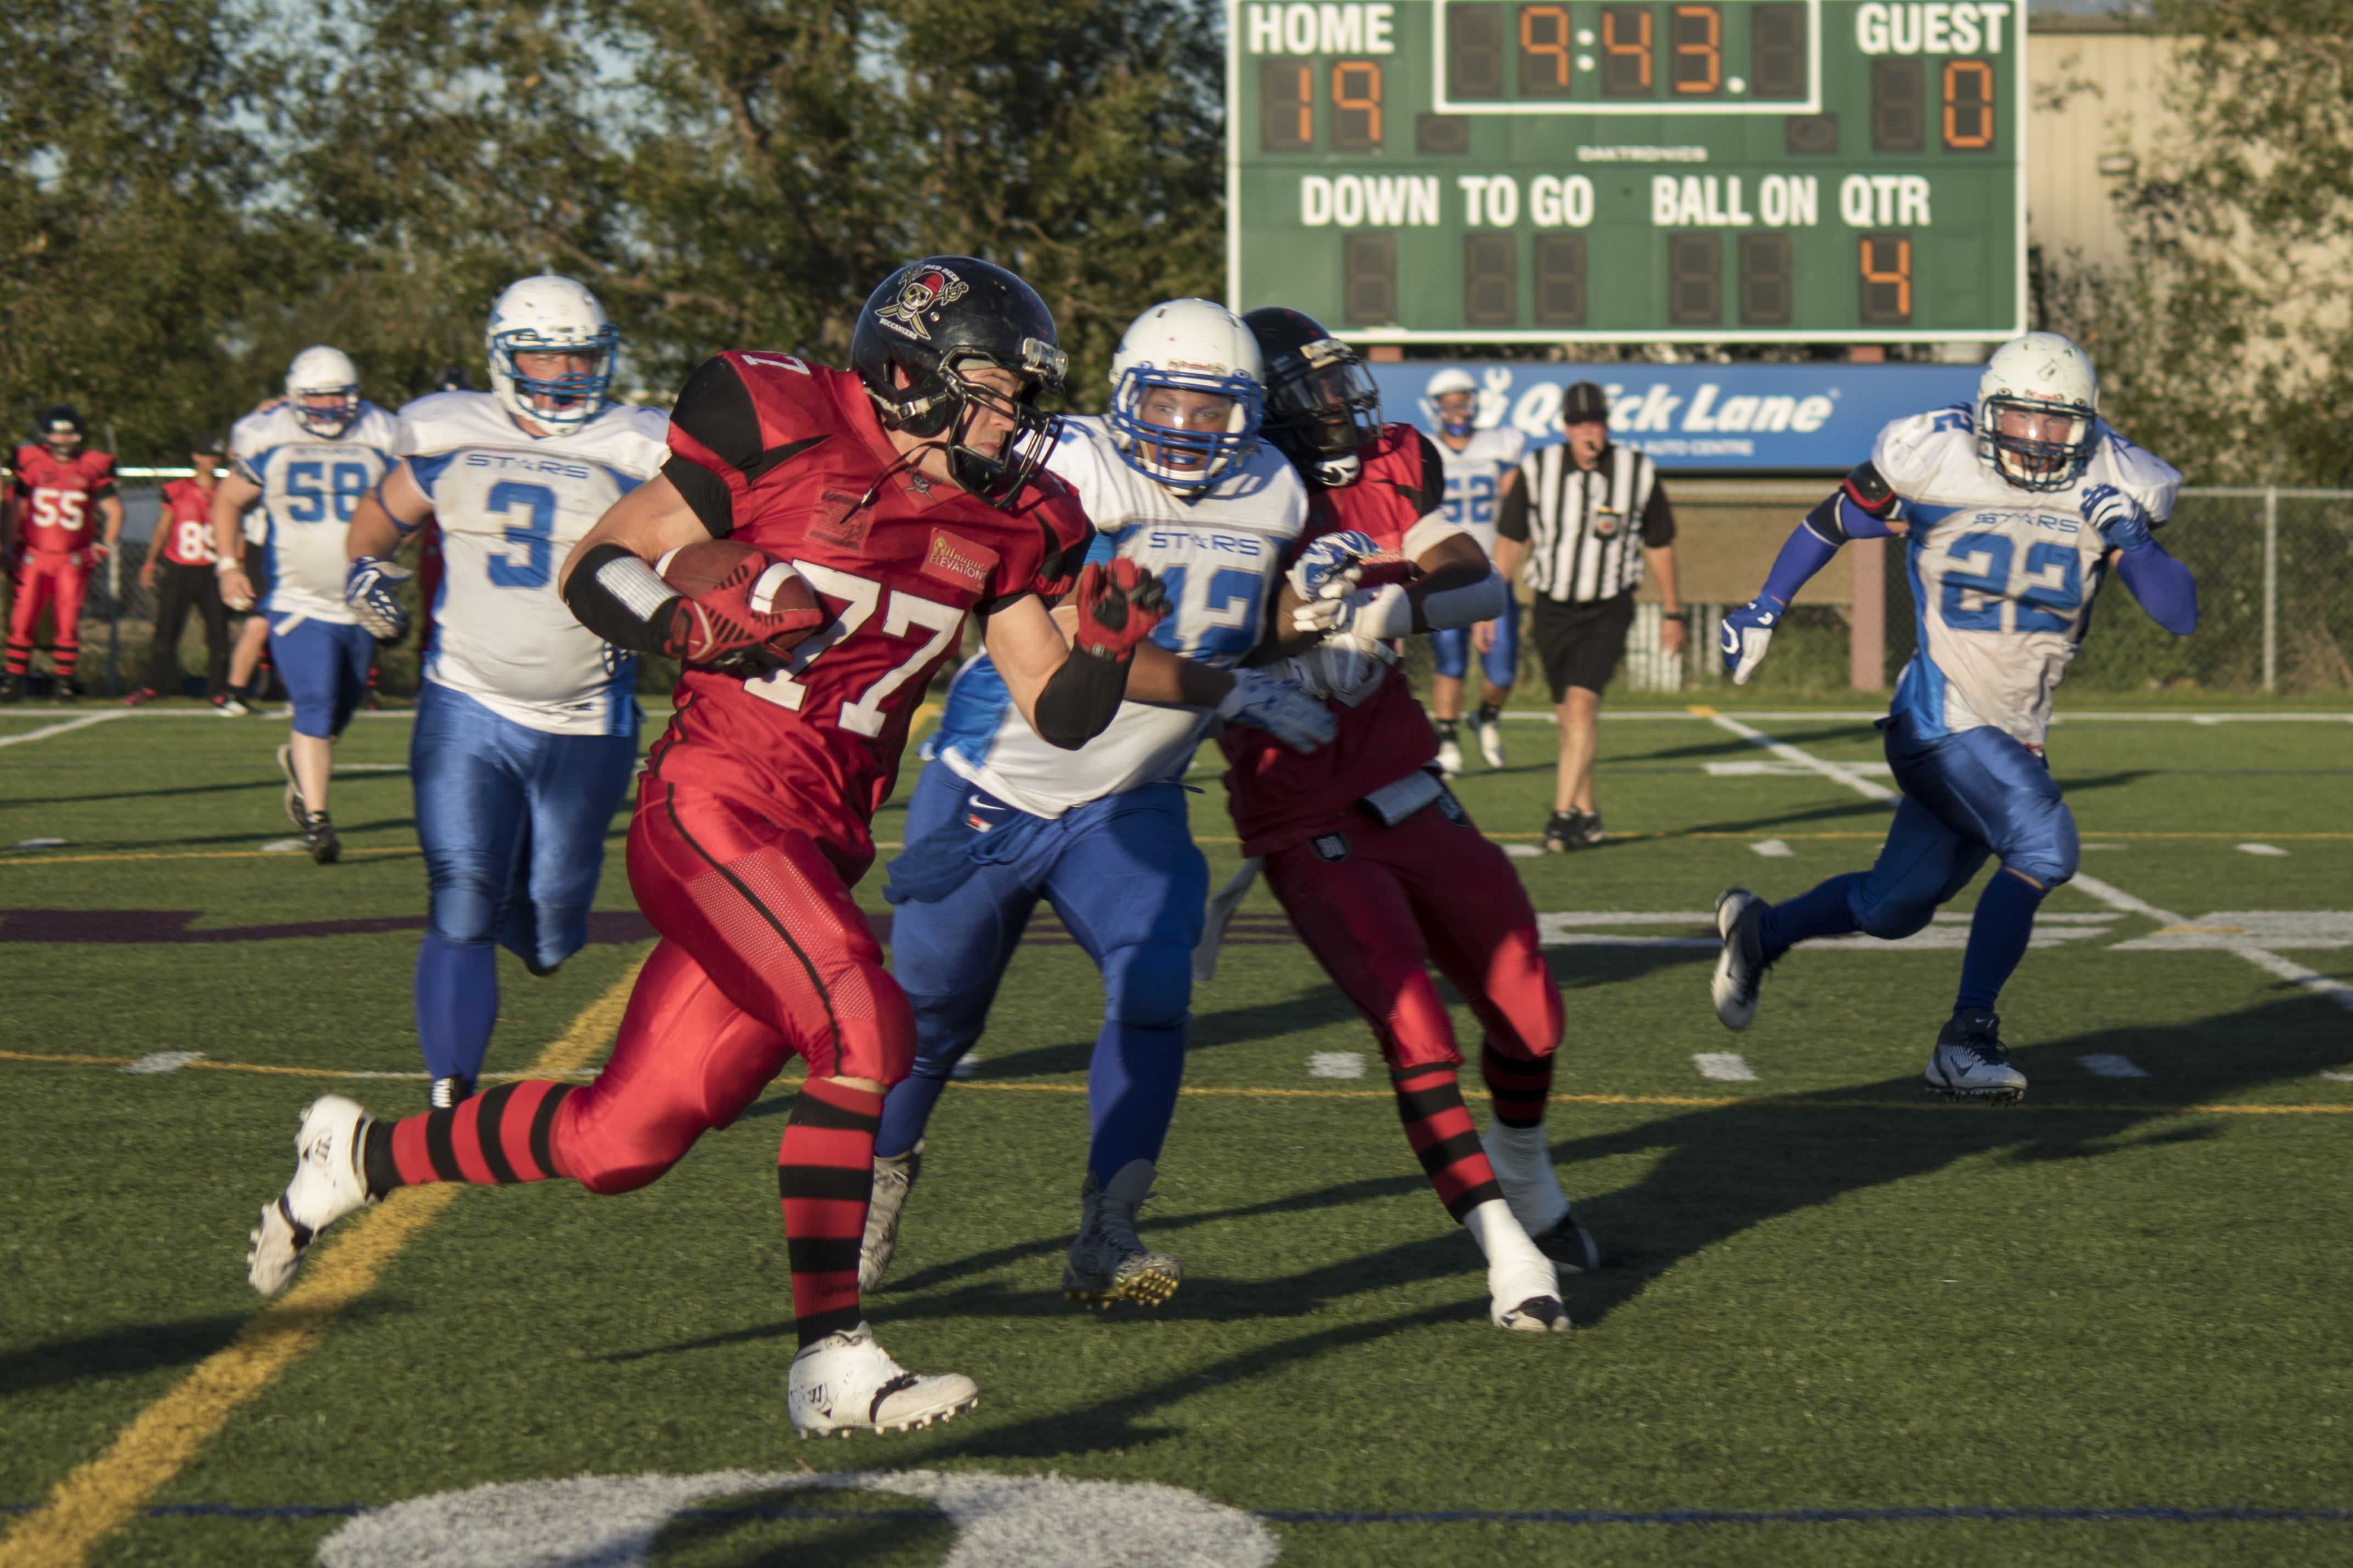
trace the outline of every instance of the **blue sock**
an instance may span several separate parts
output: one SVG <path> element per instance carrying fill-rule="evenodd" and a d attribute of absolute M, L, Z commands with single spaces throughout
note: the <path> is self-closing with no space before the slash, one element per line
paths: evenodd
<path fill-rule="evenodd" d="M 906 1153 L 922 1139 L 929 1118 L 948 1080 L 944 1075 L 935 1078 L 915 1075 L 892 1087 L 886 1095 L 873 1151 L 877 1158 L 893 1158 Z"/>
<path fill-rule="evenodd" d="M 2047 890 L 2006 869 L 1997 872 L 1978 900 L 1971 923 L 1955 1011 L 1975 1008 L 1992 1010 L 2002 988 L 2028 948 L 2035 912 Z"/>
<path fill-rule="evenodd" d="M 414 980 L 415 1014 L 426 1068 L 435 1077 L 460 1076 L 471 1082 L 478 1079 L 496 1017 L 499 997 L 494 945 L 488 942 L 457 942 L 428 931 L 420 943 Z"/>
<path fill-rule="evenodd" d="M 1113 1023 L 1104 1025 L 1092 1055 L 1087 1091 L 1092 1129 L 1088 1168 L 1106 1185 L 1126 1165 L 1138 1158 L 1156 1163 L 1174 1111 L 1183 1071 L 1186 1039 L 1185 1026 L 1146 1027 Z"/>
<path fill-rule="evenodd" d="M 1862 874 L 1851 872 L 1830 879 L 1795 899 L 1768 908 L 1763 917 L 1760 935 L 1766 959 L 1776 959 L 1802 939 L 1852 934 L 1860 929 L 1852 911 L 1850 891 Z"/>

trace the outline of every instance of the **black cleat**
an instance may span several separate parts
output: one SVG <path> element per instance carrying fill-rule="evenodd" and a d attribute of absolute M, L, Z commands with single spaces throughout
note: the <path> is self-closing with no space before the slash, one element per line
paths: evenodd
<path fill-rule="evenodd" d="M 1599 815 L 1573 809 L 1553 814 L 1545 830 L 1543 847 L 1546 852 L 1564 853 L 1597 846 L 1606 837 Z"/>
<path fill-rule="evenodd" d="M 332 864 L 339 860 L 343 849 L 327 812 L 310 813 L 303 824 L 303 836 L 306 847 L 314 862 L 320 865 Z"/>
<path fill-rule="evenodd" d="M 475 1082 L 461 1075 L 448 1075 L 433 1079 L 429 1091 L 429 1105 L 432 1110 L 450 1110 L 475 1094 Z"/>
<path fill-rule="evenodd" d="M 1601 1260 L 1597 1245 L 1589 1233 L 1582 1227 L 1572 1212 L 1565 1214 L 1553 1226 L 1529 1237 L 1535 1246 L 1563 1272 L 1589 1273 L 1599 1269 Z"/>

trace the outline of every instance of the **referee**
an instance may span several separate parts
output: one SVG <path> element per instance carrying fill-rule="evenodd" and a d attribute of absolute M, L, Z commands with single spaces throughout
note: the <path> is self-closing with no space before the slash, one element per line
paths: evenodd
<path fill-rule="evenodd" d="M 1523 482 L 1512 488 L 1499 510 L 1496 567 L 1508 580 L 1517 574 L 1535 593 L 1529 632 L 1551 688 L 1557 726 L 1558 757 L 1554 808 L 1544 835 L 1544 848 L 1559 853 L 1597 845 L 1605 837 L 1593 795 L 1600 694 L 1620 662 L 1645 567 L 1657 574 L 1664 603 L 1662 652 L 1680 656 L 1685 642 L 1685 618 L 1676 589 L 1673 515 L 1651 458 L 1609 441 L 1609 404 L 1602 387 L 1582 381 L 1567 387 L 1560 416 L 1567 441 L 1529 455 L 1521 465 Z"/>

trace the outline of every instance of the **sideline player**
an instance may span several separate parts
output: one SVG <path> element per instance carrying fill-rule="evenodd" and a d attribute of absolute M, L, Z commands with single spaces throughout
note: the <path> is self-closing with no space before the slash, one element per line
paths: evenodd
<path fill-rule="evenodd" d="M 206 691 L 211 706 L 219 710 L 226 705 L 230 638 L 215 566 L 217 557 L 211 525 L 212 501 L 226 444 L 215 436 L 195 444 L 191 453 L 192 476 L 171 481 L 163 488 L 159 520 L 139 574 L 142 585 L 156 595 L 149 668 L 143 683 L 124 699 L 125 707 L 135 707 L 177 691 L 180 686 L 179 641 L 191 608 L 202 618 L 206 644 Z"/>
<path fill-rule="evenodd" d="M 1599 1259 L 1557 1185 L 1542 1125 L 1563 1018 L 1558 990 L 1539 952 L 1535 917 L 1514 871 L 1432 773 L 1437 740 L 1396 664 L 1394 639 L 1435 626 L 1469 625 L 1499 614 L 1504 585 L 1476 544 L 1441 515 L 1442 475 L 1430 442 L 1409 426 L 1380 424 L 1377 392 L 1354 353 L 1299 311 L 1270 307 L 1246 315 L 1267 366 L 1268 434 L 1310 480 L 1310 542 L 1288 572 L 1277 619 L 1287 646 L 1314 644 L 1292 664 L 1310 691 L 1326 695 L 1339 731 L 1333 744 L 1301 756 L 1249 730 L 1225 734 L 1229 805 L 1246 857 L 1261 858 L 1271 888 L 1320 963 L 1372 1026 L 1390 1072 L 1406 1133 L 1440 1199 L 1486 1255 L 1493 1322 L 1516 1331 L 1566 1331 L 1556 1265 L 1589 1270 Z M 1482 1063 L 1495 1124 L 1482 1144 L 1455 1080 L 1461 1060 L 1446 1005 L 1429 971 L 1433 963 L 1484 1026 Z M 1409 557 L 1420 574 L 1410 583 L 1359 587 L 1366 557 L 1377 551 Z M 1226 910 L 1247 882 L 1239 877 L 1219 897 Z"/>
<path fill-rule="evenodd" d="M 361 701 L 375 641 L 344 600 L 346 530 L 362 500 L 377 486 L 391 465 L 397 424 L 391 414 L 362 397 L 355 366 L 333 347 L 313 346 L 294 357 L 285 381 L 285 401 L 238 420 L 230 437 L 233 471 L 216 487 L 213 521 L 222 596 L 232 609 L 256 605 L 254 584 L 240 562 L 240 518 L 259 500 L 268 528 L 260 550 L 269 594 L 257 606 L 269 625 L 269 654 L 292 703 L 291 738 L 277 753 L 287 784 L 285 806 L 316 864 L 336 862 L 342 850 L 328 811 L 332 747 Z"/>
<path fill-rule="evenodd" d="M 34 422 L 35 443 L 18 447 L 11 461 L 13 479 L 7 502 L 0 507 L 0 573 L 14 574 L 15 583 L 0 685 L 0 703 L 20 701 L 34 649 L 36 628 L 44 607 L 52 616 L 50 649 L 58 701 L 78 701 L 79 622 L 90 571 L 113 550 L 123 522 L 123 507 L 116 486 L 114 457 L 86 448 L 88 428 L 71 406 L 59 404 L 42 410 Z M 99 539 L 90 537 L 92 511 L 100 522 Z"/>
<path fill-rule="evenodd" d="M 1066 363 L 1042 300 L 1012 273 L 968 257 L 934 257 L 897 269 L 860 309 L 846 374 L 785 353 L 732 352 L 704 363 L 680 394 L 662 475 L 628 494 L 573 549 L 558 584 L 573 612 L 613 646 L 686 659 L 672 720 L 643 773 L 628 856 L 632 889 L 662 938 L 638 975 L 611 1058 L 589 1086 L 528 1080 L 395 1123 L 375 1122 L 346 1098 L 327 1095 L 304 1113 L 295 1179 L 260 1215 L 248 1276 L 265 1294 L 282 1289 L 317 1229 L 399 1184 L 571 1178 L 596 1193 L 625 1192 L 657 1180 L 708 1129 L 730 1124 L 797 1052 L 809 1068 L 783 1136 L 778 1166 L 800 1348 L 788 1372 L 788 1416 L 802 1434 L 904 1428 L 953 1415 L 977 1397 L 969 1378 L 908 1374 L 876 1342 L 861 1314 L 857 1264 L 871 1189 L 872 1143 L 885 1090 L 906 1075 L 915 1039 L 911 1010 L 849 889 L 872 862 L 871 813 L 890 793 L 913 713 L 970 612 L 1014 704 L 1046 738 L 1075 750 L 1114 718 L 1134 650 L 1157 621 L 1157 584 L 1125 561 L 1081 568 L 1092 531 L 1067 488 L 1039 472 L 1053 430 L 1036 396 L 1059 388 Z M 754 605 L 776 570 L 735 573 L 692 602 L 668 586 L 652 563 L 712 537 L 736 539 L 780 560 L 820 597 L 818 611 L 768 612 Z M 1046 608 L 1075 578 L 1076 637 L 1068 641 Z M 784 655 L 771 642 L 806 631 Z"/>
<path fill-rule="evenodd" d="M 608 830 L 637 764 L 635 656 L 609 647 L 575 617 L 555 591 L 554 565 L 616 501 L 658 474 L 667 456 L 665 415 L 607 402 L 619 337 L 591 291 L 568 278 L 539 275 L 512 283 L 491 307 L 487 331 L 491 392 L 436 392 L 401 409 L 396 467 L 356 510 L 348 535 L 348 601 L 364 628 L 387 641 L 406 634 L 410 616 L 394 590 L 410 574 L 389 560 L 430 519 L 438 519 L 442 567 L 411 742 L 409 768 L 429 885 L 428 925 L 417 952 L 414 987 L 417 1025 L 435 1108 L 450 1108 L 473 1093 L 499 1006 L 496 946 L 507 945 L 533 974 L 548 974 L 585 943 Z"/>
<path fill-rule="evenodd" d="M 1212 717 L 1262 727 L 1303 749 L 1332 737 L 1324 708 L 1266 674 L 1234 668 L 1257 647 L 1284 557 L 1305 524 L 1306 491 L 1281 453 L 1257 444 L 1262 405 L 1258 350 L 1248 330 L 1220 304 L 1181 299 L 1150 308 L 1128 327 L 1113 358 L 1110 415 L 1064 420 L 1048 468 L 1074 489 L 1099 532 L 1091 560 L 1127 559 L 1154 572 L 1171 602 L 1153 640 L 1181 658 L 1140 662 L 1113 724 L 1074 756 L 1050 747 L 1009 709 L 1004 681 L 985 653 L 960 670 L 906 818 L 906 851 L 891 865 L 893 971 L 913 1005 L 918 1041 L 913 1074 L 889 1093 L 876 1145 L 874 1196 L 860 1261 L 861 1289 L 872 1289 L 889 1263 L 902 1204 L 920 1170 L 925 1124 L 956 1063 L 978 1039 L 1005 972 L 1039 900 L 1049 900 L 1104 978 L 1103 1018 L 1089 1071 L 1090 1140 L 1078 1230 L 1062 1279 L 1066 1294 L 1092 1305 L 1166 1301 L 1182 1278 L 1177 1260 L 1146 1248 L 1135 1235 L 1135 1210 L 1149 1194 L 1182 1078 L 1193 951 L 1202 933 L 1208 868 L 1191 837 L 1183 776 Z"/>
<path fill-rule="evenodd" d="M 1831 879 L 1793 900 L 1771 905 L 1743 888 L 1725 890 L 1716 909 L 1724 945 L 1711 987 L 1719 1019 L 1737 1030 L 1752 1020 L 1763 972 L 1799 941 L 1859 932 L 1894 941 L 1921 931 L 1992 856 L 2000 863 L 1975 905 L 1953 1014 L 1940 1032 L 1924 1077 L 1934 1092 L 2002 1102 L 2021 1097 L 2028 1080 L 2008 1061 L 1994 1005 L 2027 947 L 2039 902 L 2077 871 L 2078 833 L 2043 756 L 2053 694 L 2088 627 L 2092 602 L 2111 568 L 2154 622 L 2179 637 L 2196 628 L 2195 580 L 2154 538 L 2178 494 L 2181 476 L 2097 417 L 2095 373 L 2086 354 L 2060 334 L 2036 331 L 2000 346 L 1987 363 L 1977 401 L 1893 421 L 1879 433 L 1872 457 L 1791 532 L 1757 598 L 1725 617 L 1721 653 L 1736 685 L 1748 680 L 1793 595 L 1852 538 L 1902 537 L 1915 608 L 1919 647 L 1900 676 L 1889 716 L 1878 721 L 1902 799 L 1874 868 Z"/>
<path fill-rule="evenodd" d="M 1479 386 L 1466 371 L 1451 367 L 1433 375 L 1424 390 L 1423 411 L 1435 426 L 1436 448 L 1445 469 L 1445 519 L 1468 533 L 1490 559 L 1495 557 L 1499 510 L 1518 483 L 1526 445 L 1525 434 L 1507 423 L 1477 428 Z M 1463 771 L 1459 734 L 1463 707 L 1463 682 L 1474 651 L 1482 674 L 1482 701 L 1469 725 L 1486 765 L 1498 770 L 1506 765 L 1500 713 L 1516 679 L 1519 609 L 1507 583 L 1504 609 L 1493 621 L 1434 629 L 1429 636 L 1434 664 L 1430 706 L 1440 742 L 1438 763 L 1443 775 L 1456 777 Z"/>

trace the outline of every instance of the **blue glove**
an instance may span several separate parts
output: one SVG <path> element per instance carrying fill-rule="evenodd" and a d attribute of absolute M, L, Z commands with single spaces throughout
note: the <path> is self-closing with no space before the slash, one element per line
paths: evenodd
<path fill-rule="evenodd" d="M 1720 649 L 1725 671 L 1736 685 L 1745 685 L 1765 656 L 1773 632 L 1787 607 L 1770 595 L 1761 595 L 1737 610 L 1726 614 L 1721 625 Z"/>
<path fill-rule="evenodd" d="M 1233 688 L 1215 710 L 1221 720 L 1265 730 L 1295 752 L 1307 752 L 1331 742 L 1336 733 L 1335 721 L 1328 709 L 1291 683 L 1254 669 L 1235 669 Z"/>
<path fill-rule="evenodd" d="M 361 624 L 373 637 L 388 641 L 404 636 L 408 625 L 408 613 L 395 595 L 398 584 L 411 578 L 413 573 L 389 561 L 371 556 L 359 556 L 351 561 L 346 581 L 345 598 Z"/>
<path fill-rule="evenodd" d="M 2080 510 L 2083 519 L 2096 530 L 2106 544 L 2128 553 L 2146 549 L 2154 542 L 2148 516 L 2139 504 L 2113 486 L 2105 484 L 2089 487 L 2081 497 Z"/>

